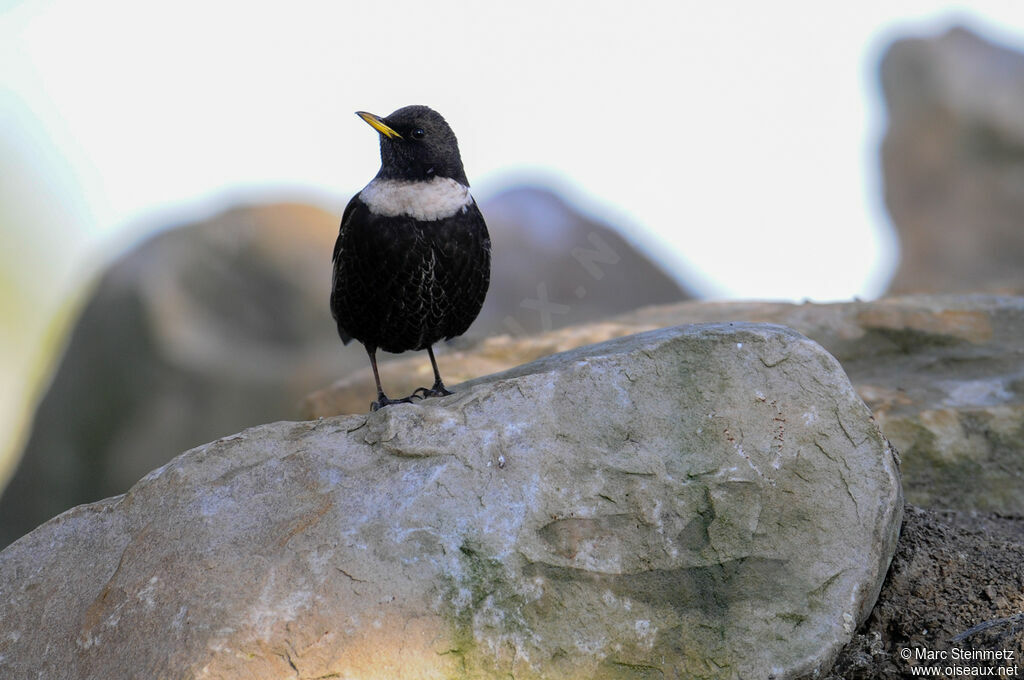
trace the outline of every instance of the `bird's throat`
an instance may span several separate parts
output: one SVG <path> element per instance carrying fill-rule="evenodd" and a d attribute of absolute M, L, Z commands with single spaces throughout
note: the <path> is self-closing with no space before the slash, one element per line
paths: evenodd
<path fill-rule="evenodd" d="M 424 221 L 434 221 L 447 218 L 467 209 L 473 201 L 469 188 L 456 180 L 445 177 L 435 177 L 428 180 L 408 180 L 375 178 L 360 192 L 359 197 L 374 214 L 391 217 L 405 216 Z"/>

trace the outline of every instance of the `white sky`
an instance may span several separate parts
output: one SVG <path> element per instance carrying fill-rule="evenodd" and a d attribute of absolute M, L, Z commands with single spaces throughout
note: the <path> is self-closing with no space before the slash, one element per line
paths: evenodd
<path fill-rule="evenodd" d="M 72 265 L 159 211 L 193 218 L 262 189 L 313 195 L 338 208 L 375 173 L 379 162 L 376 135 L 352 113 L 359 108 L 384 115 L 405 104 L 424 103 L 442 112 L 455 128 L 478 201 L 518 179 L 539 172 L 585 210 L 627 227 L 670 268 L 681 264 L 701 274 L 697 290 L 713 297 L 838 299 L 879 295 L 895 258 L 881 201 L 877 146 L 885 122 L 877 85 L 877 64 L 887 41 L 904 32 L 934 33 L 959 20 L 1003 42 L 1020 44 L 1024 31 L 1024 4 L 1018 1 L 957 3 L 902 0 L 851 3 L 565 2 L 343 2 L 247 3 L 43 0 L 4 4 L 0 1 L 0 101 L 6 135 L 57 193 L 67 214 L 48 236 Z"/>

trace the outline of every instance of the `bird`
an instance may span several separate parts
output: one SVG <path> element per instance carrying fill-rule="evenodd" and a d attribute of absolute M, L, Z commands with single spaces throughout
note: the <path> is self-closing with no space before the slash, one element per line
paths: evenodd
<path fill-rule="evenodd" d="M 441 379 L 432 345 L 464 334 L 480 313 L 490 282 L 491 243 L 485 220 L 471 194 L 455 134 L 444 118 L 426 105 L 404 106 L 384 118 L 361 110 L 355 114 L 379 133 L 381 165 L 375 177 L 349 201 L 344 211 L 332 256 L 331 312 L 344 345 L 358 339 L 368 354 L 378 394 L 370 412 L 393 404 L 451 394 Z M 417 388 L 409 397 L 389 399 L 382 387 L 376 357 L 378 349 L 393 353 L 426 350 L 434 372 L 434 386 Z"/>

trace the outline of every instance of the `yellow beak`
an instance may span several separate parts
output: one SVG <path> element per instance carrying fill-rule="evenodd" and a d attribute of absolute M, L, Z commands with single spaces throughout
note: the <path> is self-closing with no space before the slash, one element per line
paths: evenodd
<path fill-rule="evenodd" d="M 362 111 L 357 111 L 356 114 L 372 127 L 385 137 L 392 138 L 402 139 L 400 134 L 385 124 L 380 117 L 370 113 Z"/>

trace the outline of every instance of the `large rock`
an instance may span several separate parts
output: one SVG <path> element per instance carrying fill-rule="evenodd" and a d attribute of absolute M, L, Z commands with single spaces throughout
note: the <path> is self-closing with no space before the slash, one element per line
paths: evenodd
<path fill-rule="evenodd" d="M 115 671 L 135 677 L 260 678 L 305 677 L 500 678 L 785 678 L 825 671 L 875 601 L 895 545 L 903 505 L 895 456 L 836 361 L 818 345 L 786 328 L 737 324 L 671 328 L 623 338 L 547 358 L 461 387 L 454 396 L 358 416 L 262 426 L 190 451 L 140 481 L 125 495 L 69 511 L 0 552 L 0 677 L 105 678 Z"/>
<path fill-rule="evenodd" d="M 19 470 L 0 499 L 0 548 L 68 507 L 125 491 L 132 482 L 185 449 L 255 424 L 296 417 L 298 400 L 315 388 L 369 364 L 359 343 L 342 348 L 327 306 L 331 253 L 340 215 L 299 204 L 242 206 L 198 223 L 163 231 L 117 260 L 104 275 L 78 321 L 54 380 L 38 409 Z M 587 218 L 552 193 L 526 186 L 497 194 L 482 205 L 494 238 L 492 292 L 471 334 L 522 333 L 595 319 L 644 305 L 687 298 L 681 287 L 608 225 Z"/>
<path fill-rule="evenodd" d="M 888 50 L 881 65 L 881 80 L 888 112 L 888 126 L 882 147 L 886 205 L 899 235 L 902 260 L 889 288 L 892 293 L 946 292 L 1024 292 L 1024 116 L 1024 53 L 988 42 L 960 27 L 935 38 L 897 40 Z"/>
<path fill-rule="evenodd" d="M 914 296 L 867 302 L 799 305 L 763 302 L 693 302 L 647 308 L 605 321 L 528 337 L 497 336 L 469 349 L 450 351 L 438 356 L 444 374 L 464 379 L 502 370 L 553 352 L 659 327 L 687 323 L 746 321 L 775 323 L 792 327 L 823 345 L 842 364 L 861 397 L 870 405 L 884 432 L 903 456 L 903 474 L 908 500 L 922 506 L 1024 514 L 1024 299 L 1015 297 L 951 296 Z M 368 368 L 360 371 L 306 397 L 304 409 L 308 418 L 366 411 L 374 388 Z M 383 381 L 398 394 L 430 382 L 430 364 L 424 357 L 414 356 L 383 368 Z"/>

